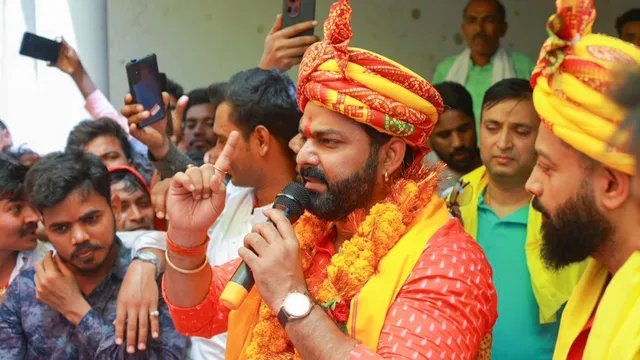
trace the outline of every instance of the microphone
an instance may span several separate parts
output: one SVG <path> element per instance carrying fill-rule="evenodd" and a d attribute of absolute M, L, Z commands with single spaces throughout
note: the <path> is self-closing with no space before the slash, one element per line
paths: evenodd
<path fill-rule="evenodd" d="M 250 269 L 243 260 L 240 265 L 223 291 L 220 297 L 221 303 L 230 310 L 237 310 L 248 295 L 255 283 L 253 275 Z M 278 194 L 272 207 L 283 211 L 291 223 L 295 223 L 303 213 L 309 202 L 309 195 L 303 184 L 295 182 L 291 182 Z M 273 223 L 269 218 L 269 222 Z"/>

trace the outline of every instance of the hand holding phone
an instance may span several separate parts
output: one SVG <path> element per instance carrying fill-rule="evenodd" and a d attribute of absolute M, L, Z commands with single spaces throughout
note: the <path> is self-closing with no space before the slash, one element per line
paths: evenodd
<path fill-rule="evenodd" d="M 137 127 L 142 128 L 165 118 L 165 105 L 163 102 L 161 87 L 156 55 L 150 54 L 141 59 L 134 59 L 126 65 L 126 69 L 131 95 L 132 93 L 134 103 L 141 104 L 145 110 L 149 112 L 150 116 L 149 118 L 139 123 Z"/>
<path fill-rule="evenodd" d="M 265 46 L 262 58 L 260 64 L 260 68 L 265 69 L 275 68 L 283 72 L 300 63 L 305 52 L 313 43 L 319 41 L 318 37 L 313 35 L 313 30 L 317 23 L 314 19 L 314 14 L 303 16 L 299 13 L 292 22 L 288 20 L 286 26 L 285 21 L 289 16 L 284 10 L 282 15 L 278 15 L 275 23 L 265 41 Z M 287 3 L 293 0 L 284 0 L 285 10 L 289 10 Z M 305 9 L 311 9 L 310 5 L 306 5 Z M 315 9 L 315 1 L 310 1 L 314 3 L 312 9 Z M 292 9 L 294 14 L 298 10 Z M 305 3 L 307 1 L 303 1 L 299 4 Z M 311 19 L 306 21 L 303 19 Z"/>

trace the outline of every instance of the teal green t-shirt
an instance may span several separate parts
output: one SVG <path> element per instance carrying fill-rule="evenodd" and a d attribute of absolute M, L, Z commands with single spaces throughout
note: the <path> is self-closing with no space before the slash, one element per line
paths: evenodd
<path fill-rule="evenodd" d="M 500 219 L 491 208 L 484 203 L 484 193 L 480 196 L 478 208 L 478 225 L 477 240 L 483 249 L 493 270 L 493 278 L 498 297 L 498 318 L 493 330 L 492 360 L 548 360 L 552 358 L 559 329 L 559 321 L 549 324 L 539 324 L 539 308 L 533 292 L 531 280 L 526 260 L 525 247 L 529 206 L 524 207 L 504 218 Z"/>
<path fill-rule="evenodd" d="M 471 95 L 473 103 L 474 114 L 476 119 L 476 124 L 477 132 L 479 135 L 482 104 L 485 92 L 493 85 L 492 81 L 493 69 L 493 58 L 491 63 L 483 67 L 477 66 L 471 62 L 469 68 L 466 82 L 464 85 Z M 528 57 L 522 53 L 507 51 L 508 56 L 511 58 L 517 78 L 530 79 L 535 63 Z M 432 83 L 437 84 L 446 81 L 446 76 L 456 60 L 457 56 L 452 56 L 443 61 L 437 66 Z"/>

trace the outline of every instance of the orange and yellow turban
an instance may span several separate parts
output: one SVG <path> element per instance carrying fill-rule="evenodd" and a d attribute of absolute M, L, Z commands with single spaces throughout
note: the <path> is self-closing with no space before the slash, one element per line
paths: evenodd
<path fill-rule="evenodd" d="M 353 35 L 350 24 L 352 11 L 348 0 L 340 0 L 332 5 L 329 16 L 324 25 L 325 39 L 311 46 L 305 53 L 299 70 L 298 103 L 303 112 L 309 100 L 317 105 L 345 115 L 359 122 L 369 125 L 381 132 L 404 138 L 408 145 L 421 153 L 427 150 L 427 141 L 444 107 L 440 95 L 429 82 L 405 67 L 380 55 L 365 50 L 348 47 Z"/>
<path fill-rule="evenodd" d="M 611 139 L 619 130 L 619 126 L 626 115 L 626 110 L 616 104 L 609 95 L 621 68 L 640 65 L 640 48 L 616 38 L 598 34 L 592 34 L 592 27 L 596 16 L 596 12 L 593 0 L 556 0 L 557 12 L 549 20 L 547 26 L 550 37 L 543 45 L 538 62 L 531 79 L 531 83 L 534 88 L 533 98 L 535 107 L 544 122 L 557 137 L 588 156 L 614 169 L 630 174 L 635 172 L 635 157 L 611 146 Z"/>

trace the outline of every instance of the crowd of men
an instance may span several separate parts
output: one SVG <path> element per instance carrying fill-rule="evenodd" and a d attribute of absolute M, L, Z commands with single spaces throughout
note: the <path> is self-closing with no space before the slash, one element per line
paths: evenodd
<path fill-rule="evenodd" d="M 56 67 L 75 81 L 92 117 L 71 129 L 64 151 L 40 156 L 27 148 L 15 146 L 9 128 L 0 123 L 0 359 L 350 359 L 640 359 L 640 244 L 637 233 L 640 223 L 640 162 L 640 9 L 631 9 L 616 20 L 617 38 L 591 33 L 596 11 L 593 0 L 557 0 L 557 11 L 546 24 L 549 35 L 536 62 L 520 52 L 508 51 L 499 43 L 508 31 L 525 31 L 508 25 L 505 8 L 499 0 L 469 0 L 464 8 L 461 27 L 468 48 L 442 61 L 429 81 L 381 55 L 350 47 L 352 11 L 347 0 L 339 0 L 332 6 L 322 41 L 318 36 L 298 36 L 318 25 L 314 20 L 284 28 L 280 15 L 265 41 L 264 54 L 257 67 L 235 73 L 227 81 L 187 91 L 171 79 L 163 96 L 168 116 L 150 126 L 137 126 L 151 115 L 128 94 L 120 111 L 96 88 L 76 51 L 64 41 Z M 293 225 L 273 206 L 274 200 L 290 182 L 300 182 L 308 191 L 307 213 Z M 220 296 L 242 261 L 253 271 L 256 285 L 240 308 L 229 311 Z M 300 64 L 299 83 L 295 84 L 284 72 Z"/>

